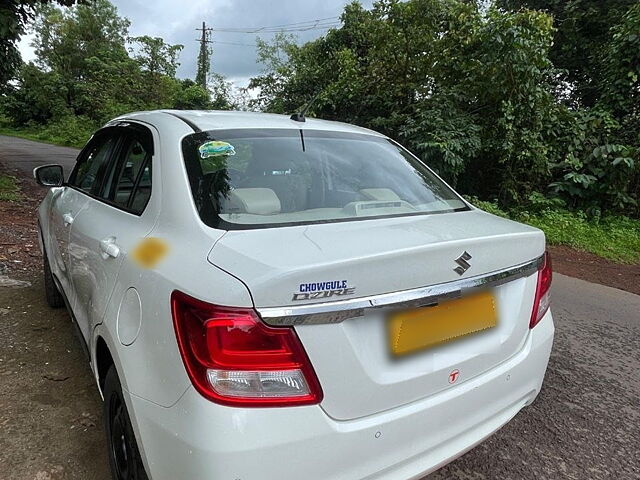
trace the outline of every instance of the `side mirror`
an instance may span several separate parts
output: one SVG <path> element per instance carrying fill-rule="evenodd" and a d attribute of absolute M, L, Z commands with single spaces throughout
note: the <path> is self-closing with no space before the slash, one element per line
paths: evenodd
<path fill-rule="evenodd" d="M 62 165 L 51 164 L 53 165 L 46 165 L 38 167 L 33 170 L 33 174 L 36 181 L 39 185 L 47 187 L 57 187 L 62 186 L 64 182 L 63 169 Z"/>

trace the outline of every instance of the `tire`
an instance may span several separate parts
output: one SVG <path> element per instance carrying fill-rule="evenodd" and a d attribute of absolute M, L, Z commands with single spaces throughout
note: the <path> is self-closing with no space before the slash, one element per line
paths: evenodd
<path fill-rule="evenodd" d="M 43 264 L 44 284 L 46 300 L 48 305 L 53 308 L 60 308 L 66 305 L 63 297 L 55 283 L 50 267 L 48 257 L 45 250 L 43 253 Z"/>
<path fill-rule="evenodd" d="M 103 413 L 109 453 L 109 461 L 113 480 L 148 480 L 137 444 L 122 392 L 121 385 L 113 364 L 109 369 L 105 379 Z"/>

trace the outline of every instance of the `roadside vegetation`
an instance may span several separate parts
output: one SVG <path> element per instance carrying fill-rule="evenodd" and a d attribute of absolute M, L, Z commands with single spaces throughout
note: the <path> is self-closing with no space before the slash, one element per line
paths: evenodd
<path fill-rule="evenodd" d="M 0 116 L 0 135 L 7 135 L 14 136 L 51 144 L 81 148 L 96 129 L 91 122 L 82 122 L 82 118 L 78 117 L 66 117 L 55 122 L 45 125 L 32 124 L 20 127 L 11 126 L 11 122 L 4 117 Z"/>
<path fill-rule="evenodd" d="M 8 175 L 0 174 L 0 201 L 17 201 L 21 199 L 20 189 L 17 183 L 17 179 L 15 177 Z"/>
<path fill-rule="evenodd" d="M 522 208 L 505 211 L 494 201 L 483 201 L 471 196 L 468 200 L 474 205 L 490 213 L 534 226 L 544 231 L 549 245 L 563 245 L 592 253 L 615 262 L 631 264 L 640 263 L 640 220 L 621 215 L 614 215 L 602 217 L 590 216 L 582 211 L 571 211 L 560 205 L 549 205 L 547 201 L 542 201 L 535 197 L 526 210 Z"/>
<path fill-rule="evenodd" d="M 590 252 L 605 258 L 621 263 L 640 263 L 640 221 L 622 216 L 610 216 L 599 219 L 590 219 L 581 212 L 557 211 L 544 211 L 537 214 L 515 217 L 526 223 L 528 223 L 541 229 L 545 232 L 549 244 L 556 245 L 564 245 Z"/>
<path fill-rule="evenodd" d="M 358 124 L 378 130 L 408 146 L 460 192 L 477 200 L 476 204 L 544 229 L 550 243 L 569 245 L 621 262 L 640 262 L 640 4 L 635 0 L 582 0 L 578 3 L 553 0 L 495 0 L 491 2 L 460 0 L 378 0 L 369 11 L 354 1 L 343 8 L 342 26 L 313 41 L 298 45 L 295 38 L 280 34 L 271 42 L 258 41 L 258 60 L 264 68 L 248 85 L 259 93 L 251 102 L 234 100 L 228 81 L 212 73 L 206 89 L 192 80 L 175 78 L 181 45 L 172 45 L 157 37 L 129 37 L 129 24 L 107 0 L 94 0 L 65 9 L 47 0 L 32 0 L 17 3 L 39 6 L 15 17 L 18 31 L 28 22 L 34 23 L 36 62 L 16 63 L 0 73 L 10 79 L 0 97 L 0 131 L 65 145 L 81 146 L 92 131 L 112 117 L 130 111 L 159 108 L 248 109 L 289 114 L 312 101 L 308 115 Z M 74 0 L 59 0 L 57 4 L 74 4 Z M 195 79 L 202 79 L 203 66 Z"/>

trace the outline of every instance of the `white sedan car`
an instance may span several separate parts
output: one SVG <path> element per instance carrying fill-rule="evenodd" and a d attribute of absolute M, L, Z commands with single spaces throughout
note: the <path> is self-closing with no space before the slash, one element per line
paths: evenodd
<path fill-rule="evenodd" d="M 35 169 L 37 182 L 51 188 L 38 211 L 47 300 L 52 307 L 66 306 L 78 328 L 102 397 L 113 479 L 414 479 L 437 469 L 488 437 L 534 400 L 540 390 L 552 346 L 554 328 L 548 301 L 552 273 L 542 231 L 482 212 L 460 197 L 422 162 L 390 138 L 373 131 L 341 123 L 256 113 L 157 111 L 119 116 L 97 132 L 81 152 L 67 182 L 57 164 Z"/>

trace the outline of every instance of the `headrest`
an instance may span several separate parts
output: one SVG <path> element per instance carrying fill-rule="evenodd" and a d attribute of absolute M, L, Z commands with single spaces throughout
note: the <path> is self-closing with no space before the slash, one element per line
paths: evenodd
<path fill-rule="evenodd" d="M 386 188 L 369 188 L 365 189 L 362 189 L 358 192 L 367 200 L 383 201 L 394 201 L 401 200 L 399 196 L 395 192 L 390 189 Z"/>
<path fill-rule="evenodd" d="M 268 215 L 280 213 L 281 209 L 281 203 L 274 191 L 267 188 L 237 188 L 232 190 L 229 194 L 227 209 L 229 213 L 246 213 L 260 215 Z"/>

